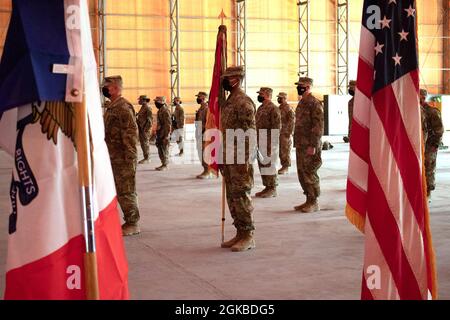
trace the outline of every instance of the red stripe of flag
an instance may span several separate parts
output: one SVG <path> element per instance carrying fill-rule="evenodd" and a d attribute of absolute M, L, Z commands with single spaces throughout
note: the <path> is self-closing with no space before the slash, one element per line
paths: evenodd
<path fill-rule="evenodd" d="M 371 195 L 368 198 L 368 211 L 367 216 L 370 222 L 375 235 L 396 284 L 397 289 L 401 299 L 414 299 L 412 300 L 422 299 L 419 287 L 417 281 L 404 251 L 401 236 L 395 219 L 388 205 L 384 192 L 372 167 L 370 167 L 369 172 L 368 191 Z"/>

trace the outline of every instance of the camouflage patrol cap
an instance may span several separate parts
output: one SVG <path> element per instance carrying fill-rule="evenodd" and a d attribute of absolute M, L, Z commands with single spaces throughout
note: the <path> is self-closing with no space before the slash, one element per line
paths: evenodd
<path fill-rule="evenodd" d="M 425 89 L 420 89 L 420 95 L 423 96 L 427 96 L 428 95 L 428 91 Z"/>
<path fill-rule="evenodd" d="M 279 98 L 287 98 L 288 97 L 287 93 L 283 92 L 281 92 L 276 96 Z"/>
<path fill-rule="evenodd" d="M 300 77 L 298 82 L 295 83 L 295 85 L 304 84 L 304 85 L 308 85 L 312 86 L 313 84 L 313 79 L 308 77 Z"/>
<path fill-rule="evenodd" d="M 117 76 L 113 76 L 105 77 L 103 82 L 103 86 L 110 85 L 116 85 L 120 87 L 124 86 L 123 85 L 123 81 L 121 76 L 119 75 L 115 75 Z"/>
<path fill-rule="evenodd" d="M 221 78 L 237 76 L 243 78 L 245 75 L 245 71 L 244 66 L 230 66 L 232 67 L 228 67 L 222 75 Z"/>
<path fill-rule="evenodd" d="M 150 98 L 147 97 L 147 95 L 141 95 L 141 97 L 140 95 L 138 99 L 139 101 L 144 100 L 148 102 L 150 101 Z"/>
<path fill-rule="evenodd" d="M 200 91 L 197 95 L 194 95 L 198 97 L 203 97 L 207 98 L 208 96 L 209 95 L 205 92 Z"/>
<path fill-rule="evenodd" d="M 273 93 L 273 89 L 268 87 L 261 87 L 259 91 L 256 93 L 264 93 L 270 95 L 274 94 Z"/>
<path fill-rule="evenodd" d="M 154 102 L 159 102 L 157 103 L 165 104 L 166 102 L 166 97 L 164 96 L 157 96 L 154 100 Z"/>

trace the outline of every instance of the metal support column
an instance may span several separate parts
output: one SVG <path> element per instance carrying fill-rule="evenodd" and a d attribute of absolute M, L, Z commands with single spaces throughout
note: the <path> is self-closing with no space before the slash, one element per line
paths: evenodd
<path fill-rule="evenodd" d="M 310 53 L 309 42 L 309 37 L 310 15 L 310 0 L 306 0 L 297 2 L 299 17 L 299 76 L 303 76 L 305 77 L 309 76 L 309 57 Z"/>
<path fill-rule="evenodd" d="M 176 97 L 180 95 L 180 68 L 179 59 L 180 55 L 179 40 L 179 9 L 178 0 L 170 0 L 170 60 L 171 66 L 170 70 L 171 78 L 171 102 Z"/>
<path fill-rule="evenodd" d="M 337 49 L 336 74 L 336 93 L 339 95 L 345 95 L 348 93 L 349 75 L 349 70 L 348 66 L 349 62 L 349 5 L 348 0 L 336 0 L 336 16 L 337 40 L 336 45 Z"/>
<path fill-rule="evenodd" d="M 443 3 L 444 9 L 443 7 L 444 13 L 444 46 L 443 50 L 444 64 L 443 68 L 444 68 L 443 74 L 444 94 L 450 94 L 450 0 L 444 0 Z"/>
<path fill-rule="evenodd" d="M 98 0 L 97 4 L 98 8 L 97 17 L 98 15 L 98 36 L 99 58 L 98 62 L 99 66 L 99 79 L 100 83 L 102 82 L 107 73 L 106 54 L 106 31 L 105 10 L 105 6 L 106 0 Z"/>
<path fill-rule="evenodd" d="M 237 65 L 241 65 L 244 66 L 245 72 L 247 75 L 247 52 L 246 31 L 247 27 L 246 8 L 246 0 L 236 0 L 236 9 L 237 15 L 236 19 L 237 21 L 237 37 L 236 41 L 237 45 Z M 247 81 L 245 76 L 243 84 L 243 89 L 247 92 Z"/>

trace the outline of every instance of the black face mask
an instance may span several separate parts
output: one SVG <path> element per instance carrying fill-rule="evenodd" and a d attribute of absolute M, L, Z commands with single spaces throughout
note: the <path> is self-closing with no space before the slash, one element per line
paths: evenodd
<path fill-rule="evenodd" d="M 109 93 L 109 89 L 107 87 L 103 87 L 102 90 L 102 94 L 103 92 L 104 97 L 109 98 L 107 99 L 111 98 L 111 94 Z"/>
<path fill-rule="evenodd" d="M 197 98 L 196 102 L 197 100 L 197 104 L 202 104 L 203 100 L 204 99 Z"/>
<path fill-rule="evenodd" d="M 283 102 L 283 100 L 281 99 L 279 99 L 277 100 L 279 104 L 282 104 Z"/>
<path fill-rule="evenodd" d="M 349 95 L 354 96 L 355 96 L 355 90 L 349 90 Z"/>
<path fill-rule="evenodd" d="M 222 82 L 222 86 L 224 89 L 225 90 L 230 92 L 231 91 L 233 87 L 232 87 L 230 82 L 229 79 L 224 79 Z"/>
<path fill-rule="evenodd" d="M 297 90 L 299 96 L 304 96 L 302 95 L 306 92 L 307 88 L 305 87 L 299 86 L 298 85 Z"/>
<path fill-rule="evenodd" d="M 265 100 L 266 99 L 262 96 L 258 96 L 257 100 L 259 101 L 257 102 L 263 103 Z"/>
<path fill-rule="evenodd" d="M 155 103 L 156 108 L 159 109 L 163 107 L 165 105 L 160 103 Z"/>

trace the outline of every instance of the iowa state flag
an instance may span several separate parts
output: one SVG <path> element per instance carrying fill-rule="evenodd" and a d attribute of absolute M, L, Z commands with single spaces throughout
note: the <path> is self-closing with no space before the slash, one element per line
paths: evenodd
<path fill-rule="evenodd" d="M 85 274 L 83 259 L 86 250 L 80 188 L 78 178 L 77 150 L 74 142 L 77 129 L 74 116 L 75 103 L 81 95 L 71 95 L 76 90 L 84 91 L 86 99 L 90 128 L 93 180 L 93 201 L 100 299 L 128 299 L 128 270 L 121 230 L 110 160 L 104 140 L 104 131 L 95 58 L 93 48 L 86 0 L 14 0 L 12 15 L 0 67 L 0 145 L 13 157 L 10 194 L 11 200 L 11 211 L 9 215 L 9 231 L 5 299 L 86 299 Z"/>

